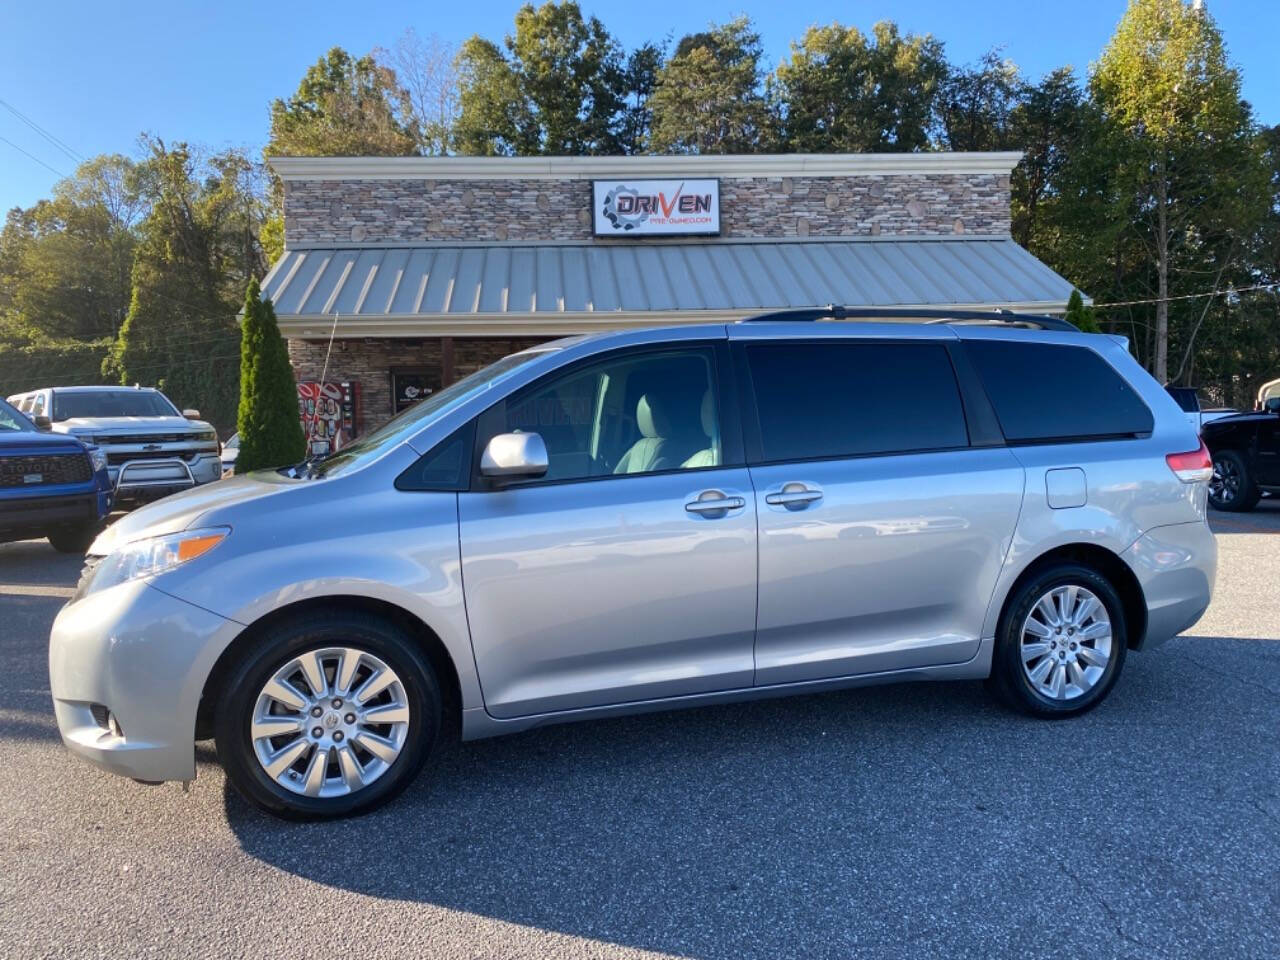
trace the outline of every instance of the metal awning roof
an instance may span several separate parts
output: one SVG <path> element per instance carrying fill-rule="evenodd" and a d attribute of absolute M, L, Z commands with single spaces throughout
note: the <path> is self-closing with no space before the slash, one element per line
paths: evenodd
<path fill-rule="evenodd" d="M 1063 311 L 1073 286 L 1007 237 L 912 238 L 744 240 L 626 243 L 475 244 L 297 249 L 287 251 L 265 279 L 262 291 L 273 300 L 283 330 L 288 336 L 327 336 L 336 321 L 341 336 L 492 335 L 554 335 L 664 323 L 730 320 L 761 311 L 818 305 L 1004 308 L 1035 311 Z"/>

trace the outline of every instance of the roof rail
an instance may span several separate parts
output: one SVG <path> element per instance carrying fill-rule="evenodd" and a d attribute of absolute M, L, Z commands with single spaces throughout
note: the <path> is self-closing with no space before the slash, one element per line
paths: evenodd
<path fill-rule="evenodd" d="M 824 307 L 790 309 L 747 317 L 739 322 L 811 322 L 823 320 L 914 320 L 926 323 L 1000 323 L 1038 327 L 1045 330 L 1079 332 L 1078 328 L 1064 319 L 1046 315 L 1017 313 L 999 308 L 991 310 L 951 310 L 932 308 L 894 308 L 850 307 L 832 304 Z"/>

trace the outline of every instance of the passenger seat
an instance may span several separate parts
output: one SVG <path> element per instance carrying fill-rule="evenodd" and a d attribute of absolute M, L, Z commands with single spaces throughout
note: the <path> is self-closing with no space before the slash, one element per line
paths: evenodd
<path fill-rule="evenodd" d="M 710 442 L 709 446 L 693 454 L 681 464 L 681 469 L 691 469 L 718 465 L 718 453 L 719 445 L 716 430 L 717 425 L 712 391 L 709 387 L 703 394 L 700 410 L 701 428 L 703 433 Z"/>

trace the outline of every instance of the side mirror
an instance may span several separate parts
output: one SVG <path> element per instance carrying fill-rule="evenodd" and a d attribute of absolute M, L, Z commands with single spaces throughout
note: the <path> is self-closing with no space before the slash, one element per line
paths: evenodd
<path fill-rule="evenodd" d="M 182 416 L 187 419 L 192 420 L 196 420 L 200 419 L 200 411 L 196 409 L 188 408 L 183 410 L 182 411 Z"/>
<path fill-rule="evenodd" d="M 1275 397 L 1270 397 L 1265 401 L 1264 408 L 1267 412 L 1280 414 L 1280 396 Z"/>
<path fill-rule="evenodd" d="M 49 432 L 52 428 L 52 422 L 50 417 L 46 415 L 37 415 L 31 418 L 37 430 L 44 432 Z"/>
<path fill-rule="evenodd" d="M 548 456 L 544 441 L 538 433 L 507 433 L 494 436 L 488 443 L 483 452 L 480 468 L 482 475 L 490 477 L 536 477 L 544 475 L 548 468 Z"/>

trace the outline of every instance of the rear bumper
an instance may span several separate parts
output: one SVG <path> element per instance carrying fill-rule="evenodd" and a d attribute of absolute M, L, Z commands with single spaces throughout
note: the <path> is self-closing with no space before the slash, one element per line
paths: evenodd
<path fill-rule="evenodd" d="M 157 590 L 144 581 L 134 581 L 101 591 L 64 607 L 55 621 L 50 639 L 49 670 L 55 713 L 63 741 L 72 752 L 111 772 L 148 781 L 191 779 L 195 776 L 194 751 L 196 715 L 206 679 L 218 655 L 244 627 Z M 114 723 L 103 721 L 108 710 Z"/>
<path fill-rule="evenodd" d="M 1148 623 L 1142 645 L 1144 649 L 1158 646 L 1191 627 L 1202 617 L 1210 602 L 1217 571 L 1217 542 L 1204 520 L 1154 528 L 1146 533 L 1125 552 L 1124 558 L 1137 577 L 1147 603 Z"/>

